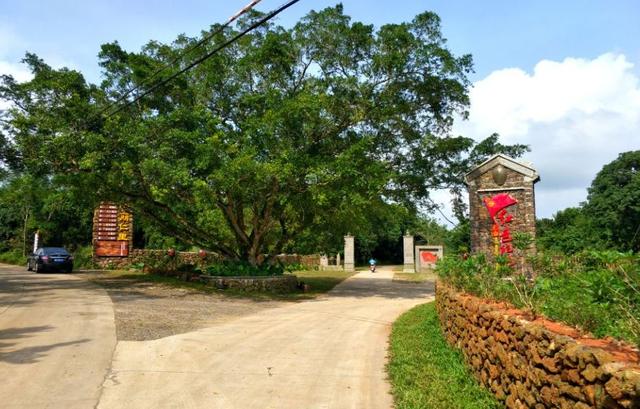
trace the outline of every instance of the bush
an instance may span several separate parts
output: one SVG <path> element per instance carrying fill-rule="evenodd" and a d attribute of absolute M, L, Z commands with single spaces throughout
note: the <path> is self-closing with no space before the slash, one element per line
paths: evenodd
<path fill-rule="evenodd" d="M 490 264 L 483 256 L 475 256 L 465 260 L 449 257 L 439 262 L 436 271 L 441 279 L 455 288 L 482 297 L 504 301 L 537 314 L 578 327 L 599 337 L 611 336 L 640 345 L 640 256 L 612 251 L 584 251 L 571 256 L 543 253 L 528 259 L 536 274 L 531 278 L 513 273 L 505 263 Z"/>
<path fill-rule="evenodd" d="M 22 249 L 12 249 L 0 254 L 0 262 L 16 265 L 26 265 L 27 259 L 22 253 Z"/>
<path fill-rule="evenodd" d="M 74 262 L 74 268 L 94 268 L 95 266 L 93 260 L 93 250 L 92 246 L 80 246 L 73 252 Z"/>

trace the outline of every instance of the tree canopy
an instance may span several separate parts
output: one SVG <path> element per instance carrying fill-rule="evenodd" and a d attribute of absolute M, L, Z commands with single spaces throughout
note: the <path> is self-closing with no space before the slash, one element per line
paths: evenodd
<path fill-rule="evenodd" d="M 35 55 L 28 54 L 24 61 L 34 74 L 33 80 L 20 84 L 8 75 L 1 78 L 0 97 L 14 104 L 4 115 L 0 152 L 3 168 L 40 177 L 55 177 L 58 184 L 85 192 L 93 200 L 107 199 L 125 202 L 157 229 L 185 243 L 205 247 L 232 258 L 259 262 L 261 254 L 275 255 L 282 251 L 315 251 L 337 246 L 345 233 L 364 234 L 394 211 L 414 213 L 433 208 L 428 194 L 435 189 L 448 188 L 459 196 L 462 191 L 462 175 L 475 163 L 498 151 L 518 157 L 527 147 L 500 145 L 496 134 L 477 144 L 470 138 L 449 135 L 455 116 L 467 117 L 471 55 L 454 56 L 445 44 L 438 15 L 428 12 L 417 15 L 412 22 L 375 27 L 350 20 L 340 5 L 309 13 L 290 29 L 267 23 L 134 104 L 114 114 L 109 105 L 139 85 L 143 86 L 126 98 L 133 99 L 156 71 L 200 40 L 181 35 L 171 45 L 151 41 L 139 52 L 127 52 L 116 42 L 103 45 L 99 56 L 104 79 L 100 85 L 88 84 L 78 71 L 53 69 Z M 256 11 L 214 37 L 201 53 L 209 51 L 261 16 Z M 181 63 L 183 67 L 200 56 L 190 52 Z M 220 28 L 215 24 L 202 37 Z"/>
<path fill-rule="evenodd" d="M 569 208 L 559 212 L 551 219 L 544 219 L 538 222 L 539 241 L 544 247 L 572 254 L 583 249 L 612 249 L 620 251 L 640 252 L 640 151 L 632 151 L 619 154 L 618 158 L 603 167 L 593 180 L 588 190 L 587 201 L 577 208 Z"/>

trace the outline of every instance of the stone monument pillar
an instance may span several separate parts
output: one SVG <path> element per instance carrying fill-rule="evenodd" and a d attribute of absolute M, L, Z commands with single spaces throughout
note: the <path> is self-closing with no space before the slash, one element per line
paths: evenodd
<path fill-rule="evenodd" d="M 344 271 L 351 272 L 355 271 L 354 242 L 354 237 L 349 234 L 344 237 Z"/>
<path fill-rule="evenodd" d="M 328 256 L 324 254 L 323 254 L 320 256 L 319 265 L 320 270 L 326 270 L 329 264 Z"/>
<path fill-rule="evenodd" d="M 534 184 L 540 179 L 537 171 L 528 164 L 522 163 L 504 155 L 497 154 L 467 173 L 465 179 L 469 193 L 469 199 L 471 231 L 471 252 L 484 253 L 490 260 L 499 255 L 507 256 L 518 271 L 524 272 L 526 268 L 525 257 L 526 253 L 535 253 L 535 247 L 533 242 L 523 251 L 516 250 L 513 243 L 514 236 L 520 234 L 535 240 L 535 207 Z"/>
<path fill-rule="evenodd" d="M 403 267 L 403 273 L 415 273 L 415 269 L 414 267 L 415 263 L 414 244 L 414 237 L 407 232 L 405 236 L 403 236 L 403 260 L 404 258 Z"/>

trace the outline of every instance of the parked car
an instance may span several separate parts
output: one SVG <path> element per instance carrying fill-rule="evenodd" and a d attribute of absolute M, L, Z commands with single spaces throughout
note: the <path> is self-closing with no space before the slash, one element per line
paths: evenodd
<path fill-rule="evenodd" d="M 27 268 L 28 271 L 34 271 L 38 273 L 46 271 L 59 271 L 67 273 L 71 273 L 73 269 L 73 257 L 66 249 L 58 247 L 44 247 L 38 249 L 32 255 L 28 257 Z"/>

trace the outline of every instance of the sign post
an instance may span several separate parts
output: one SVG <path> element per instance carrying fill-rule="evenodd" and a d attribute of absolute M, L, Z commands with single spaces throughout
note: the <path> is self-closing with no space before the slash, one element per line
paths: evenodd
<path fill-rule="evenodd" d="M 132 242 L 133 222 L 132 214 L 126 209 L 113 203 L 104 202 L 95 210 L 94 217 L 93 244 L 94 244 L 94 255 L 98 257 L 128 257 Z"/>
<path fill-rule="evenodd" d="M 37 230 L 34 236 L 33 253 L 37 253 L 36 252 L 39 246 L 39 230 Z"/>

